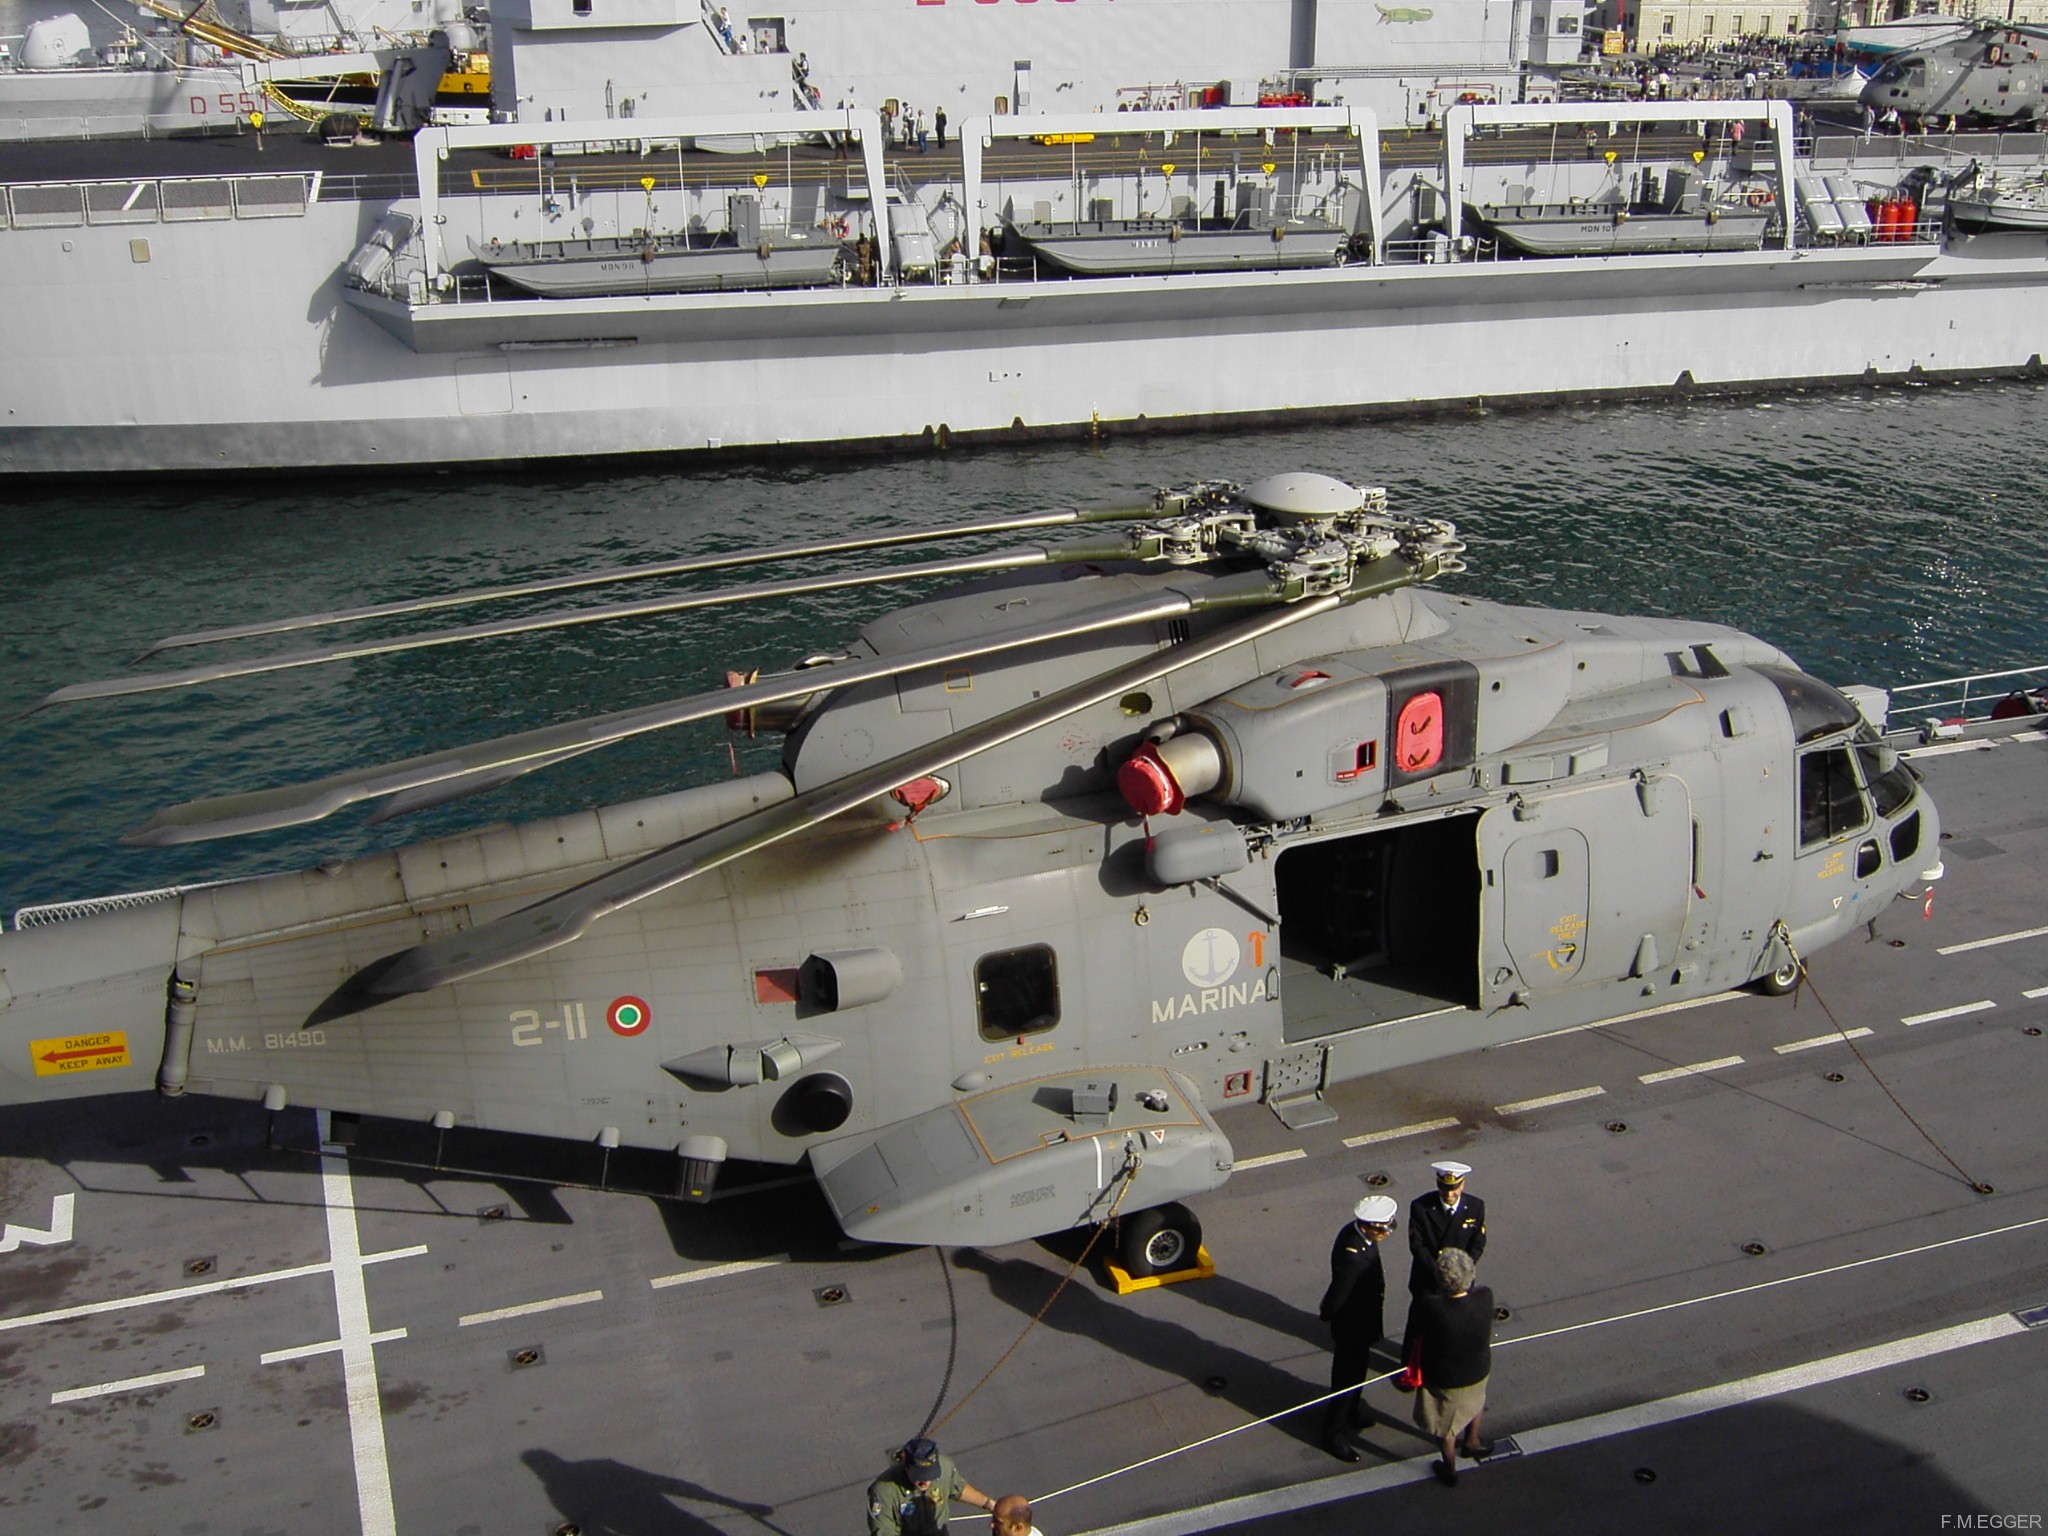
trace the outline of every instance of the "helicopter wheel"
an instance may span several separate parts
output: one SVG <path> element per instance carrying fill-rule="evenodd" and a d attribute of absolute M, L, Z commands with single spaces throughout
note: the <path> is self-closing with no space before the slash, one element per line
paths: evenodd
<path fill-rule="evenodd" d="M 1176 1202 L 1124 1216 L 1121 1221 L 1119 1256 L 1121 1266 L 1132 1278 L 1142 1278 L 1194 1267 L 1203 1234 L 1199 1220 L 1189 1208 Z"/>
<path fill-rule="evenodd" d="M 1753 989 L 1763 995 L 1775 997 L 1789 995 L 1797 986 L 1802 976 L 1802 967 L 1796 959 L 1787 958 L 1778 968 L 1755 979 L 1751 984 Z"/>

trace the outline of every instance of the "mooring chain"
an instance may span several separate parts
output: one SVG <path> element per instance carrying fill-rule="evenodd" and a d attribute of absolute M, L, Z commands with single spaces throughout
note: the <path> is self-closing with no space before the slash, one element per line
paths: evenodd
<path fill-rule="evenodd" d="M 1812 991 L 1816 1002 L 1865 1070 L 1906 1120 L 1974 1192 L 1987 1195 L 1995 1192 L 1993 1186 L 1973 1178 L 1912 1113 L 1876 1070 L 1850 1033 L 1837 1017 L 1813 981 L 1806 963 L 1796 950 L 1784 920 L 1780 918 L 1774 922 L 1770 935 L 1784 947 L 1798 969 L 1800 987 Z"/>
<path fill-rule="evenodd" d="M 990 1381 L 1018 1349 L 1033 1328 L 1041 1321 L 1087 1259 L 1097 1243 L 1113 1222 L 1143 1163 L 1142 1155 L 1134 1144 L 1126 1144 L 1126 1161 L 1119 1175 L 1119 1182 L 1108 1210 L 1095 1227 L 1081 1251 L 1070 1263 L 1056 1286 L 1010 1345 L 979 1380 L 935 1424 L 928 1421 L 922 1435 L 944 1426 Z M 954 1348 L 957 1348 L 957 1309 L 953 1317 Z M 948 1383 L 951 1375 L 953 1349 L 949 1349 Z M 951 1297 L 951 1280 L 948 1274 L 948 1290 Z M 942 1386 L 940 1402 L 945 1394 Z"/>

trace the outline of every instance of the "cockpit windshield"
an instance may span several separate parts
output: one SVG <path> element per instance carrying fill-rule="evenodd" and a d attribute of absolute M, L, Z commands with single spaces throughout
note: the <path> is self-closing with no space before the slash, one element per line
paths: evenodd
<path fill-rule="evenodd" d="M 1854 703 L 1838 690 L 1814 678 L 1788 668 L 1757 666 L 1754 670 L 1776 686 L 1785 700 L 1795 741 L 1802 745 L 1860 725 L 1862 718 Z"/>

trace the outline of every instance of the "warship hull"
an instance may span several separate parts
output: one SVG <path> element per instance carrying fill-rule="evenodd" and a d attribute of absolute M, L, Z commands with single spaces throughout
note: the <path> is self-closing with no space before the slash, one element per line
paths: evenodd
<path fill-rule="evenodd" d="M 373 208 L 315 203 L 298 219 L 162 230 L 14 230 L 5 237 L 11 303 L 0 323 L 0 348 L 14 363 L 0 382 L 0 472 L 353 469 L 718 450 L 909 444 L 1453 405 L 1571 400 L 2027 371 L 2048 351 L 2048 260 L 2032 249 L 1950 256 L 1914 248 L 1547 260 L 1165 279 L 1080 279 L 1021 293 L 999 286 L 603 300 L 511 301 L 388 317 L 413 345 L 343 300 L 338 268 L 372 221 Z M 226 308 L 190 299 L 218 292 L 224 268 L 239 273 Z"/>

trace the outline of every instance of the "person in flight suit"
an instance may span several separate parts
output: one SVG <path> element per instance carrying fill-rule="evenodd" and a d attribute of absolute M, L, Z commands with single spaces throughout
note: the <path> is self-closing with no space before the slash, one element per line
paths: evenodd
<path fill-rule="evenodd" d="M 1414 1298 L 1439 1291 L 1435 1268 L 1436 1256 L 1446 1248 L 1462 1249 L 1476 1262 L 1482 1257 L 1487 1239 L 1484 1201 L 1464 1191 L 1465 1182 L 1472 1169 L 1459 1161 L 1444 1161 L 1432 1164 L 1437 1186 L 1434 1193 L 1417 1197 L 1409 1207 L 1409 1244 L 1412 1260 L 1408 1288 Z"/>
<path fill-rule="evenodd" d="M 895 1453 L 896 1463 L 871 1485 L 869 1492 L 868 1529 L 871 1536 L 941 1536 L 945 1531 L 954 1499 L 993 1514 L 999 1502 L 969 1484 L 950 1457 L 944 1456 L 932 1439 L 917 1437 L 906 1443 Z"/>
<path fill-rule="evenodd" d="M 1323 1447 L 1340 1460 L 1357 1463 L 1361 1454 L 1349 1440 L 1349 1433 L 1359 1427 L 1362 1402 L 1357 1390 L 1370 1374 L 1369 1350 L 1383 1337 L 1384 1269 L 1377 1245 L 1395 1228 L 1397 1204 L 1390 1196 L 1372 1195 L 1358 1201 L 1352 1219 L 1338 1232 L 1330 1255 L 1331 1280 L 1319 1307 L 1319 1316 L 1331 1327 L 1333 1342 L 1331 1390 L 1355 1389 L 1328 1401 L 1321 1433 Z"/>

